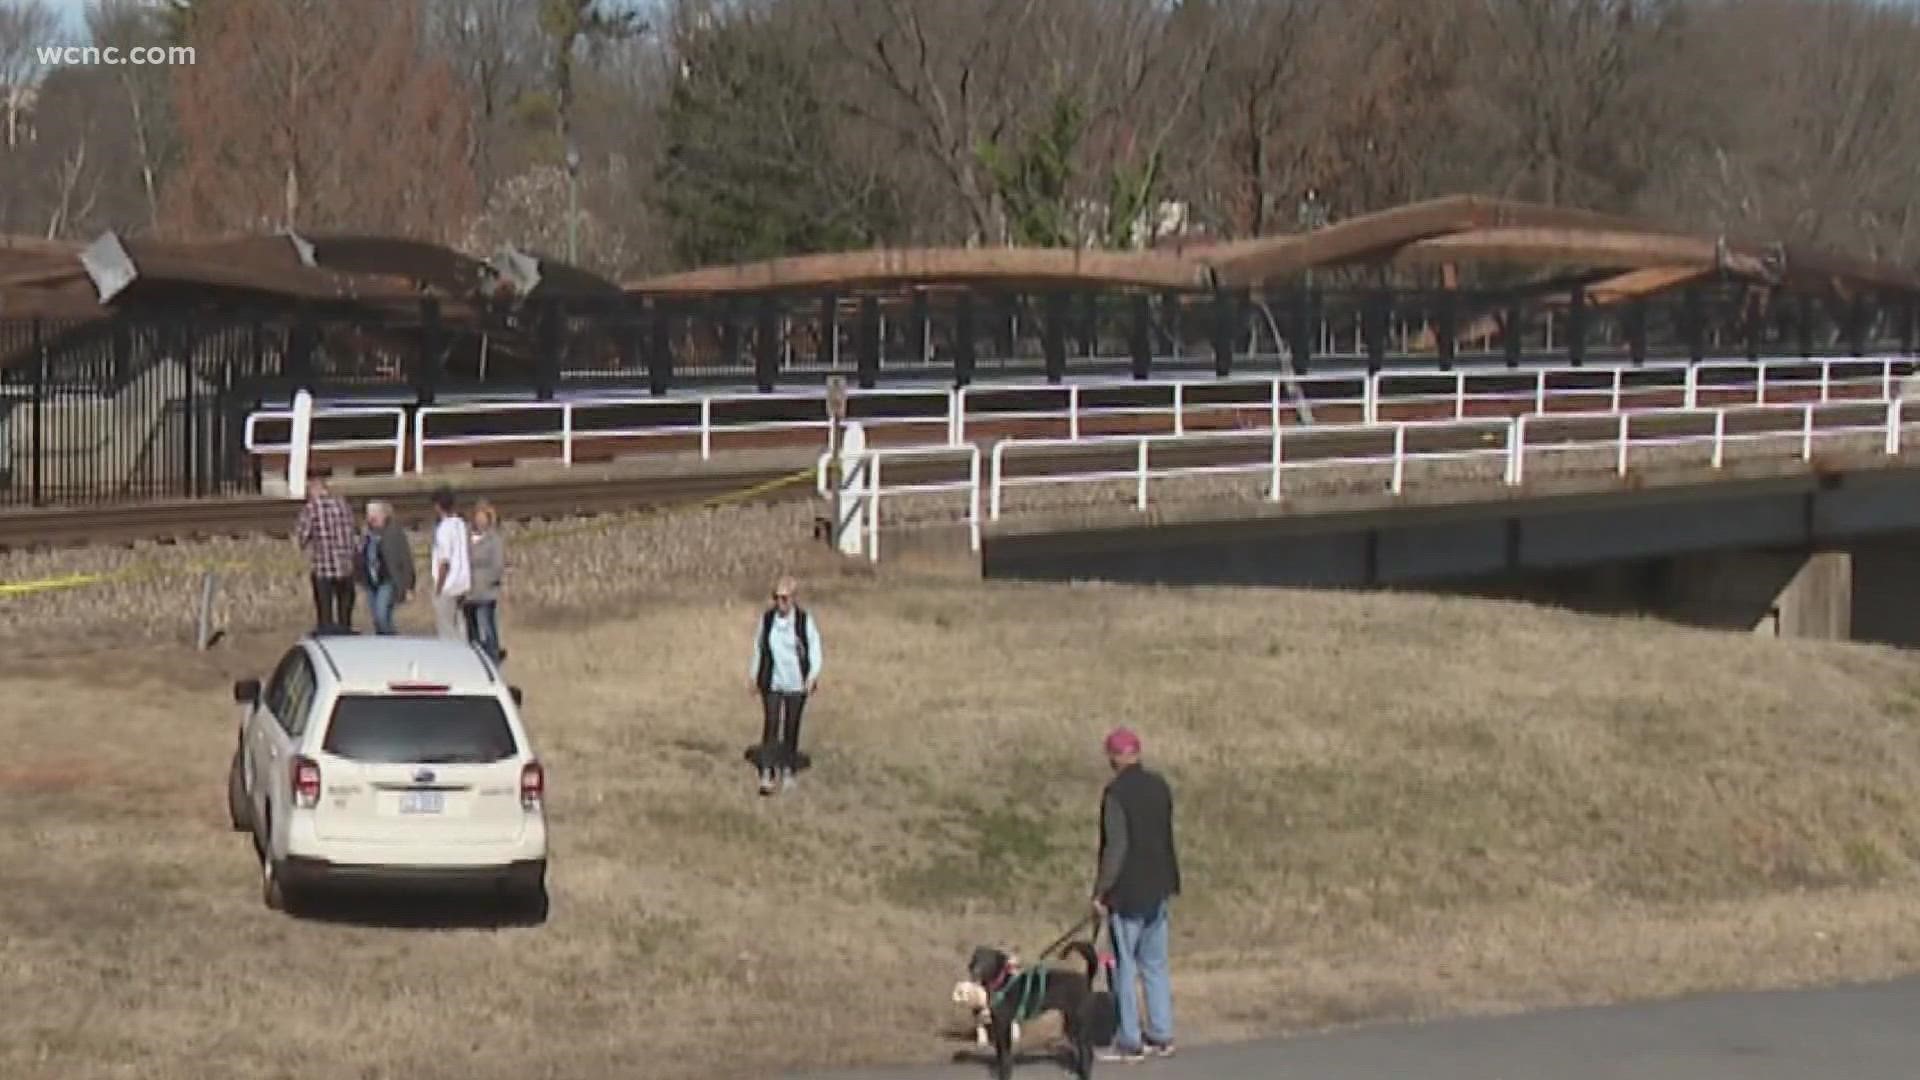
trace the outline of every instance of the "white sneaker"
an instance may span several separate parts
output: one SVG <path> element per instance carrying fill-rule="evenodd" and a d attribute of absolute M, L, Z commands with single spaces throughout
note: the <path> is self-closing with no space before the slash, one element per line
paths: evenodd
<path fill-rule="evenodd" d="M 771 795 L 775 789 L 775 777 L 772 770 L 762 770 L 760 774 L 759 791 L 760 795 Z"/>
<path fill-rule="evenodd" d="M 780 782 L 780 790 L 784 792 L 792 789 L 796 782 L 796 778 L 792 770 L 788 769 L 782 771 Z"/>

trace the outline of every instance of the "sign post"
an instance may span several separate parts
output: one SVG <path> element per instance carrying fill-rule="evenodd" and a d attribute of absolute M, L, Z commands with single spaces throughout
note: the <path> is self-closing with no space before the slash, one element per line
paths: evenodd
<path fill-rule="evenodd" d="M 828 544 L 837 550 L 840 546 L 840 535 L 842 527 L 842 494 L 843 472 L 841 461 L 841 427 L 845 419 L 846 405 L 846 387 L 844 376 L 829 376 L 826 391 L 826 404 L 829 422 L 828 430 L 827 483 L 830 502 L 831 523 L 828 532 Z"/>

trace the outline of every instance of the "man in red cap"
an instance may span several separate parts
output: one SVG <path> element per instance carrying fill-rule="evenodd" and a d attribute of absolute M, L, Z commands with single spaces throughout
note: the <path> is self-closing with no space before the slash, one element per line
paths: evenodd
<path fill-rule="evenodd" d="M 1103 791 L 1099 867 L 1092 900 L 1096 913 L 1107 920 L 1115 954 L 1113 989 L 1118 1008 L 1118 1028 L 1112 1047 L 1100 1055 L 1104 1061 L 1137 1061 L 1149 1055 L 1165 1056 L 1173 1054 L 1173 1015 L 1168 956 L 1168 902 L 1181 891 L 1180 874 L 1173 833 L 1172 791 L 1164 778 L 1140 765 L 1141 739 L 1132 730 L 1120 726 L 1107 735 L 1104 746 L 1114 777 Z M 1146 990 L 1146 1025 L 1143 1033 L 1135 974 Z"/>

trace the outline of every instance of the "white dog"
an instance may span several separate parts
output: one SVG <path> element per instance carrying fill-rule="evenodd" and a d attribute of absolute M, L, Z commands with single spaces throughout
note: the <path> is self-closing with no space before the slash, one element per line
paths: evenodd
<path fill-rule="evenodd" d="M 976 1044 L 983 1047 L 990 1044 L 988 1029 L 991 1019 L 990 993 L 984 986 L 976 982 L 963 980 L 955 984 L 952 994 L 952 1001 L 971 1010 L 974 1017 L 976 1036 Z M 1020 1036 L 1020 1025 L 1016 1022 L 1011 1025 L 1011 1037 L 1014 1043 L 1018 1043 Z"/>

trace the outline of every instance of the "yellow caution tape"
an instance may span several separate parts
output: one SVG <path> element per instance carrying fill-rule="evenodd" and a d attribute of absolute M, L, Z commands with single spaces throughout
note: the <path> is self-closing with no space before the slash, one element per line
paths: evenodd
<path fill-rule="evenodd" d="M 161 570 L 179 571 L 284 569 L 290 571 L 302 568 L 305 563 L 292 556 L 275 559 L 201 561 L 183 565 L 179 562 L 151 560 L 112 571 L 84 572 L 33 580 L 0 583 L 0 598 L 137 580 L 157 576 Z M 638 508 L 634 512 L 644 514 L 671 512 L 699 506 L 718 506 L 744 501 L 815 476 L 815 469 L 810 467 L 751 487 L 684 502 Z M 515 545 L 534 544 L 608 529 L 612 523 L 602 519 L 571 526 L 554 526 L 526 530 L 516 537 Z"/>

